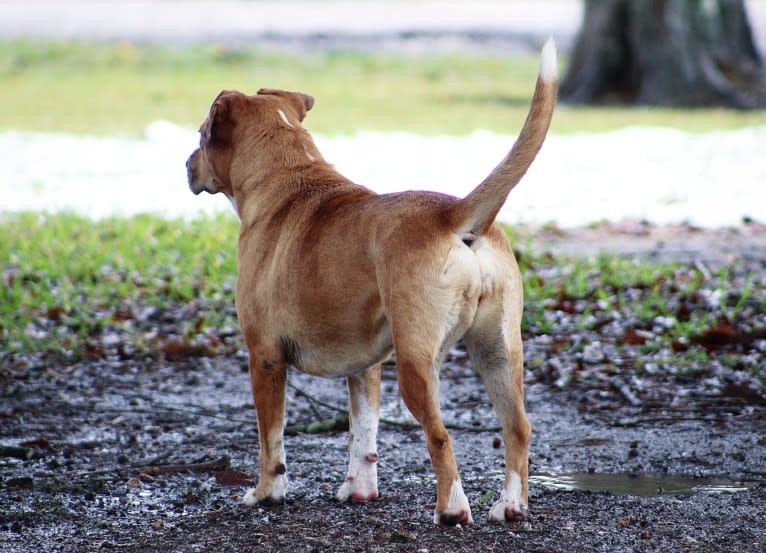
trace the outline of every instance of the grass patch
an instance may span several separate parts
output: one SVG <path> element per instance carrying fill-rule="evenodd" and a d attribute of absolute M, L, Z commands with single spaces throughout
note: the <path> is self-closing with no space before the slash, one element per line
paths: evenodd
<path fill-rule="evenodd" d="M 510 58 L 469 55 L 441 55 L 419 56 L 326 52 L 303 53 L 299 55 L 231 49 L 216 45 L 181 48 L 141 46 L 132 44 L 5 42 L 0 49 L 0 129 L 100 134 L 140 134 L 150 122 L 163 118 L 188 127 L 198 127 L 220 89 L 231 88 L 252 92 L 263 86 L 300 90 L 315 95 L 318 103 L 306 121 L 309 130 L 326 134 L 348 133 L 358 129 L 403 130 L 425 134 L 464 134 L 480 127 L 502 133 L 517 133 L 524 119 L 537 71 L 537 57 Z M 766 112 L 747 113 L 721 109 L 680 110 L 640 108 L 587 108 L 560 106 L 553 122 L 553 132 L 562 134 L 609 131 L 631 125 L 669 126 L 695 132 L 766 124 Z"/>
<path fill-rule="evenodd" d="M 239 225 L 231 215 L 170 220 L 148 215 L 95 221 L 75 215 L 16 214 L 0 216 L 0 361 L 17 361 L 27 356 L 77 358 L 122 359 L 147 356 L 173 359 L 186 356 L 233 354 L 244 348 L 237 327 L 233 293 L 236 275 L 235 249 Z M 766 290 L 763 277 L 736 265 L 713 272 L 679 264 L 655 264 L 618 256 L 604 256 L 591 260 L 536 254 L 527 248 L 519 253 L 525 288 L 524 338 L 553 336 L 553 351 L 568 350 L 578 364 L 586 361 L 595 341 L 601 343 L 604 365 L 630 359 L 622 365 L 635 372 L 660 364 L 669 370 L 698 371 L 712 357 L 761 378 L 759 349 L 766 340 Z M 531 356 L 527 362 L 538 369 L 546 363 Z"/>
<path fill-rule="evenodd" d="M 75 215 L 19 214 L 0 218 L 0 276 L 3 281 L 0 294 L 0 357 L 5 353 L 40 353 L 69 356 L 104 355 L 104 338 L 137 354 L 163 347 L 166 338 L 188 341 L 195 337 L 202 338 L 207 328 L 230 328 L 237 325 L 233 309 L 233 290 L 236 272 L 235 249 L 238 225 L 231 216 L 201 217 L 193 221 L 171 220 L 145 215 L 128 218 L 110 218 L 97 222 Z M 186 320 L 189 304 L 200 307 Z"/>

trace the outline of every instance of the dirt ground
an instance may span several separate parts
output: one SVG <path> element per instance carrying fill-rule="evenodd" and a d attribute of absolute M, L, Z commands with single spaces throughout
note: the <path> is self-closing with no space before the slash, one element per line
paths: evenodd
<path fill-rule="evenodd" d="M 766 398 L 739 390 L 704 395 L 702 383 L 681 376 L 656 378 L 655 402 L 634 401 L 618 389 L 594 389 L 584 380 L 562 389 L 531 366 L 527 375 L 527 408 L 534 430 L 530 458 L 530 509 L 527 521 L 508 525 L 488 524 L 485 513 L 502 484 L 502 439 L 481 385 L 462 350 L 453 350 L 442 371 L 442 404 L 476 523 L 472 528 L 441 528 L 433 525 L 434 480 L 421 430 L 412 423 L 398 396 L 393 365 L 384 367 L 382 415 L 393 422 L 382 424 L 379 439 L 379 500 L 368 504 L 338 504 L 333 497 L 346 469 L 346 432 L 334 406 L 346 406 L 344 381 L 314 379 L 294 372 L 290 377 L 286 450 L 291 488 L 285 505 L 245 508 L 240 499 L 254 476 L 257 462 L 257 436 L 244 355 L 159 359 L 101 360 L 63 364 L 31 359 L 0 369 L 0 507 L 0 551 L 19 552 L 129 551 L 134 552 L 315 551 L 499 552 L 512 551 L 757 551 L 766 550 Z M 724 263 L 727 255 L 750 256 L 753 267 L 766 267 L 766 252 L 759 232 L 709 236 L 707 253 Z M 669 248 L 658 244 L 656 229 L 623 229 L 609 233 L 622 239 L 621 247 L 654 258 Z M 588 230 L 577 234 L 552 232 L 538 236 L 540 248 L 572 250 L 572 243 L 588 244 Z M 680 238 L 684 255 L 694 257 L 694 239 L 682 240 L 680 231 L 664 236 L 659 243 Z M 540 354 L 541 337 L 525 336 L 528 363 Z M 329 420 L 331 428 L 318 431 L 311 423 Z"/>

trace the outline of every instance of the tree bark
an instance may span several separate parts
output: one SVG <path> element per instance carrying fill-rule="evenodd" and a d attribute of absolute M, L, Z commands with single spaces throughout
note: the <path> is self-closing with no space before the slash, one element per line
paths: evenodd
<path fill-rule="evenodd" d="M 584 20 L 575 43 L 569 68 L 562 84 L 560 94 L 563 100 L 572 103 L 620 103 L 693 107 L 721 105 L 749 109 L 766 106 L 766 73 L 754 43 L 743 0 L 585 0 Z"/>

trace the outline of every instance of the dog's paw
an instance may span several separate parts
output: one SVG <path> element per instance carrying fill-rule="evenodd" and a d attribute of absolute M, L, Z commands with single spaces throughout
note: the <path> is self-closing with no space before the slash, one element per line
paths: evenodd
<path fill-rule="evenodd" d="M 343 502 L 349 500 L 357 502 L 364 502 L 378 499 L 377 480 L 377 454 L 371 453 L 364 458 L 361 463 L 353 463 L 349 468 L 349 472 L 346 479 L 337 492 L 336 497 L 338 501 Z"/>
<path fill-rule="evenodd" d="M 288 485 L 288 480 L 285 474 L 280 474 L 275 477 L 270 486 L 263 485 L 262 480 L 257 487 L 248 489 L 243 498 L 243 503 L 248 506 L 253 506 L 259 504 L 271 504 L 284 502 Z"/>
<path fill-rule="evenodd" d="M 460 480 L 456 480 L 452 485 L 448 504 L 446 509 L 442 511 L 435 510 L 434 515 L 434 523 L 439 525 L 448 526 L 455 526 L 459 524 L 464 527 L 473 525 L 473 520 L 468 500 L 463 490 L 462 485 Z"/>
<path fill-rule="evenodd" d="M 460 525 L 464 527 L 471 526 L 473 525 L 473 519 L 470 510 L 463 510 L 457 513 L 441 512 L 442 513 L 435 512 L 434 519 L 434 523 L 441 526 L 455 526 Z"/>
<path fill-rule="evenodd" d="M 357 502 L 364 502 L 378 499 L 378 492 L 375 484 L 368 482 L 359 482 L 359 479 L 349 475 L 339 489 L 336 495 L 337 500 L 341 502 L 349 500 Z"/>
<path fill-rule="evenodd" d="M 494 522 L 503 522 L 507 521 L 512 522 L 521 521 L 525 519 L 527 512 L 527 505 L 526 505 L 519 501 L 514 501 L 500 498 L 501 499 L 494 503 L 489 512 L 488 517 L 489 521 Z"/>
<path fill-rule="evenodd" d="M 522 498 L 522 485 L 521 478 L 515 471 L 511 471 L 508 484 L 506 488 L 502 490 L 499 500 L 493 504 L 489 512 L 488 517 L 489 521 L 498 522 L 502 522 L 509 521 L 513 522 L 522 520 L 526 517 L 527 511 L 527 504 Z"/>

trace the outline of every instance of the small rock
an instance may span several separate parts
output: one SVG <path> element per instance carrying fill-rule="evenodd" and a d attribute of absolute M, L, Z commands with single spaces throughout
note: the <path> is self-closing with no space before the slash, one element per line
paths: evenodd
<path fill-rule="evenodd" d="M 143 488 L 143 483 L 139 479 L 134 477 L 134 478 L 129 479 L 127 483 L 127 486 L 132 489 L 139 489 Z"/>
<path fill-rule="evenodd" d="M 417 537 L 402 530 L 395 530 L 391 535 L 389 539 L 390 543 L 405 543 L 412 542 L 417 540 Z"/>
<path fill-rule="evenodd" d="M 33 478 L 29 477 L 18 477 L 16 478 L 10 478 L 5 481 L 5 487 L 9 488 L 22 489 L 30 489 L 34 488 L 34 482 Z"/>
<path fill-rule="evenodd" d="M 102 336 L 101 342 L 104 346 L 109 347 L 115 346 L 123 342 L 123 340 L 121 336 L 115 333 L 109 333 L 111 334 L 106 334 Z"/>
<path fill-rule="evenodd" d="M 605 358 L 602 345 L 599 341 L 594 341 L 584 347 L 582 355 L 583 360 L 585 363 L 594 364 L 602 362 Z"/>

